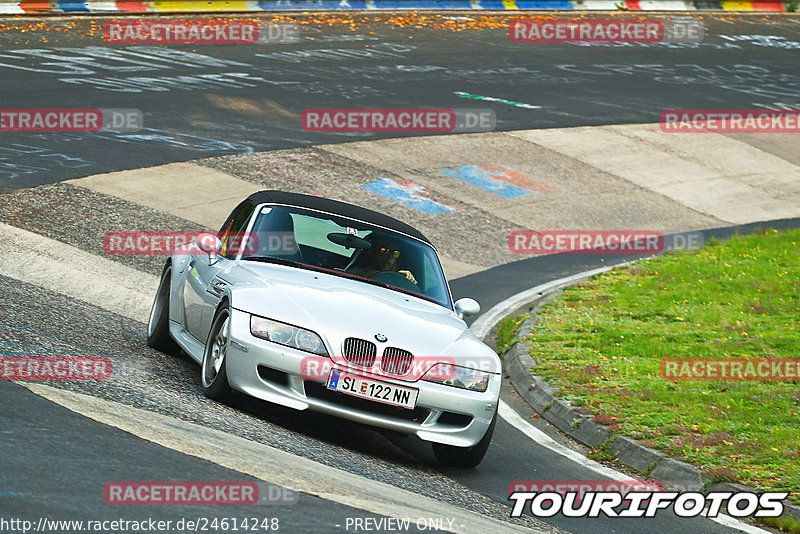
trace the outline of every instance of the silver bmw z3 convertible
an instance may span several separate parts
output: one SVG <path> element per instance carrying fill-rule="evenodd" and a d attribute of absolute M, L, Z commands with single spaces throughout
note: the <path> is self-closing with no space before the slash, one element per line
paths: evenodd
<path fill-rule="evenodd" d="M 496 353 L 472 334 L 462 318 L 479 313 L 478 303 L 468 297 L 454 302 L 434 247 L 417 229 L 390 217 L 355 205 L 319 197 L 276 191 L 258 191 L 235 207 L 218 234 L 201 234 L 193 244 L 175 250 L 166 263 L 148 321 L 148 345 L 170 354 L 182 349 L 201 366 L 201 388 L 210 399 L 225 400 L 235 391 L 297 410 L 313 410 L 419 437 L 432 443 L 435 456 L 443 464 L 464 467 L 478 466 L 488 448 L 496 421 L 501 380 L 501 362 Z"/>

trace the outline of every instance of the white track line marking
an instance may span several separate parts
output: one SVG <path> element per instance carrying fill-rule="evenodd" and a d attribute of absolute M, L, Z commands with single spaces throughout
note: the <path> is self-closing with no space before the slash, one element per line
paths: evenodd
<path fill-rule="evenodd" d="M 542 532 L 496 520 L 428 497 L 315 462 L 260 443 L 164 415 L 93 397 L 35 383 L 17 382 L 34 393 L 98 422 L 115 427 L 149 441 L 179 452 L 206 460 L 226 468 L 272 483 L 365 511 L 397 519 L 442 517 L 455 519 L 451 532 L 472 534 Z"/>
<path fill-rule="evenodd" d="M 38 234 L 0 223 L 0 273 L 7 276 L 63 294 L 138 321 L 146 321 L 158 278 L 121 264 Z M 631 263 L 631 262 L 601 268 L 557 280 L 535 287 L 503 301 L 484 314 L 473 324 L 472 329 L 482 339 L 500 318 L 519 307 L 539 293 Z M 538 443 L 598 472 L 597 468 L 611 472 L 604 475 L 616 479 L 631 479 L 625 475 L 600 465 L 592 467 L 587 458 L 557 443 L 526 421 L 501 400 L 498 414 L 510 424 Z M 372 500 L 369 491 L 362 492 L 360 499 L 354 496 L 346 502 L 336 500 L 334 490 L 330 495 L 311 488 L 307 493 L 390 517 L 399 517 L 395 511 L 383 512 L 366 506 Z M 469 527 L 493 520 L 491 527 L 484 525 L 474 530 L 466 527 L 458 532 L 499 531 L 517 532 L 523 529 L 476 514 L 470 514 Z M 31 384 L 22 384 L 30 390 L 79 413 L 87 414 L 54 399 L 67 397 L 69 392 Z M 768 532 L 726 516 L 713 519 L 718 523 L 753 534 L 769 534 Z M 341 474 L 359 478 L 359 487 L 370 488 L 373 481 L 331 468 L 327 468 Z M 137 410 L 139 419 L 161 415 L 151 412 Z M 449 516 L 458 517 L 467 513 L 453 506 Z M 315 463 L 296 456 L 273 449 L 297 460 Z M 61 392 L 61 396 L 43 394 L 45 390 Z M 101 421 L 138 435 L 124 426 Z M 147 439 L 175 450 L 184 451 L 164 444 L 155 439 Z M 85 397 L 109 404 L 117 404 L 92 397 Z M 424 498 L 410 493 L 415 500 Z M 224 466 L 212 458 L 205 458 Z M 193 424 L 199 429 L 212 431 Z M 362 506 L 350 502 L 363 502 Z M 206 457 L 186 452 L 195 456 Z"/>
<path fill-rule="evenodd" d="M 457 518 L 452 532 L 484 534 L 488 532 L 518 533 L 531 530 L 488 517 L 334 468 L 264 445 L 159 414 L 88 396 L 37 384 L 18 383 L 37 394 L 78 413 L 171 449 L 204 459 L 255 477 L 329 500 L 388 517 L 407 518 L 434 517 Z M 102 309 L 143 322 L 147 320 L 158 278 L 105 258 L 31 232 L 0 223 L 0 274 L 72 297 Z"/>
<path fill-rule="evenodd" d="M 507 422 L 519 430 L 537 443 L 563 456 L 572 461 L 580 464 L 603 476 L 613 480 L 635 480 L 635 479 L 587 458 L 578 452 L 568 448 L 554 440 L 542 431 L 533 426 L 521 416 L 505 402 L 501 400 L 499 404 L 499 415 Z"/>
<path fill-rule="evenodd" d="M 529 289 L 500 302 L 476 320 L 471 327 L 472 332 L 481 339 L 485 338 L 493 326 L 502 318 L 535 298 L 538 294 L 574 283 L 580 280 L 605 272 L 634 263 L 630 261 L 611 266 L 599 268 L 549 282 Z M 635 480 L 631 477 L 587 458 L 583 455 L 558 443 L 526 420 L 501 399 L 498 408 L 498 415 L 515 428 L 538 444 L 551 450 L 601 475 L 614 480 Z M 750 525 L 730 516 L 721 514 L 717 517 L 708 519 L 727 527 L 751 534 L 770 534 L 769 531 Z"/>
<path fill-rule="evenodd" d="M 148 320 L 151 305 L 158 283 L 158 277 L 137 270 L 117 262 L 26 230 L 0 223 L 0 274 L 68 296 L 132 319 L 144 322 Z"/>
<path fill-rule="evenodd" d="M 601 475 L 617 481 L 636 480 L 631 477 L 587 458 L 581 454 L 558 443 L 546 434 L 529 423 L 506 403 L 501 400 L 499 406 L 499 415 L 510 424 L 541 445 Z M 709 519 L 730 528 L 753 534 L 770 534 L 770 532 L 748 524 L 727 515 L 721 514 L 717 517 Z"/>

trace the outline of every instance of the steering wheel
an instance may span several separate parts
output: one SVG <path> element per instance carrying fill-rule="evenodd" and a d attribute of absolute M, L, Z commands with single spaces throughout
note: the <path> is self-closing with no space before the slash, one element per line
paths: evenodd
<path fill-rule="evenodd" d="M 415 292 L 419 292 L 419 286 L 410 281 L 406 276 L 396 271 L 381 271 L 370 277 L 371 280 L 392 285 L 402 289 Z"/>

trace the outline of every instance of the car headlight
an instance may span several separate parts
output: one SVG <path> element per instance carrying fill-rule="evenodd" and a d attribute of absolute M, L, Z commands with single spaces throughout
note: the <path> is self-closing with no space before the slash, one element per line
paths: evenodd
<path fill-rule="evenodd" d="M 490 375 L 488 372 L 453 365 L 446 363 L 440 363 L 433 367 L 423 376 L 423 380 L 474 391 L 484 392 L 487 388 Z"/>
<path fill-rule="evenodd" d="M 277 321 L 253 315 L 251 315 L 250 324 L 250 331 L 253 336 L 271 341 L 285 346 L 320 355 L 329 356 L 319 335 L 314 332 Z"/>

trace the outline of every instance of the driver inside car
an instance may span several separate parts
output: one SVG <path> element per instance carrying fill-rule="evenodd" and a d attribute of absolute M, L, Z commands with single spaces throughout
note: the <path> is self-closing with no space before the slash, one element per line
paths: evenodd
<path fill-rule="evenodd" d="M 371 247 L 361 252 L 367 257 L 367 265 L 362 267 L 354 266 L 349 272 L 367 278 L 371 277 L 378 273 L 386 271 L 394 271 L 396 263 L 402 252 L 393 248 L 387 243 L 373 243 Z M 408 270 L 400 270 L 395 271 L 403 275 L 412 283 L 417 284 L 416 280 L 412 273 Z"/>

